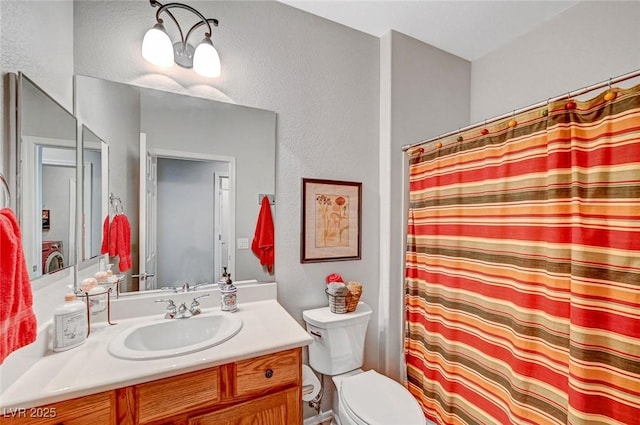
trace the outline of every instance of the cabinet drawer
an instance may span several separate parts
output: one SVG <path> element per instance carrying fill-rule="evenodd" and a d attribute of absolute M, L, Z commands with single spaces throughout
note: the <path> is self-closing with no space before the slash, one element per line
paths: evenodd
<path fill-rule="evenodd" d="M 300 384 L 301 376 L 301 349 L 294 349 L 274 354 L 254 358 L 239 362 L 235 364 L 234 396 L 241 396 L 255 393 L 279 386 L 290 384 Z"/>
<path fill-rule="evenodd" d="M 34 408 L 16 409 L 5 408 L 0 421 L 3 425 L 20 424 L 40 425 L 67 424 L 74 425 L 115 424 L 115 409 L 111 407 L 115 405 L 115 392 L 110 391 L 64 401 Z"/>
<path fill-rule="evenodd" d="M 302 417 L 300 388 L 295 387 L 261 397 L 254 398 L 249 401 L 216 411 L 188 418 L 188 425 L 298 425 L 302 423 Z"/>
<path fill-rule="evenodd" d="M 193 409 L 213 405 L 220 400 L 220 384 L 219 369 L 218 367 L 141 384 L 135 386 L 135 395 L 137 407 L 137 423 L 146 423 L 157 419 L 164 418 Z"/>

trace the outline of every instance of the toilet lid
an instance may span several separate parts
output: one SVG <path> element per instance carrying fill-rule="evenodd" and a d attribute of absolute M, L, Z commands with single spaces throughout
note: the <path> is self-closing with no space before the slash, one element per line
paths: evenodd
<path fill-rule="evenodd" d="M 405 387 L 395 381 L 372 370 L 365 372 L 343 379 L 340 388 L 340 394 L 343 404 L 350 415 L 360 422 L 372 425 L 425 425 L 425 417 L 418 403 Z"/>

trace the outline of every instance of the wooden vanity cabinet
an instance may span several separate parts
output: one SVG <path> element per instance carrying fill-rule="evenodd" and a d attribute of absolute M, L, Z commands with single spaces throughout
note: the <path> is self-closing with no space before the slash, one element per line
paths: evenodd
<path fill-rule="evenodd" d="M 301 374 L 302 360 L 300 347 L 289 350 L 153 381 L 30 409 L 6 409 L 0 420 L 1 425 L 62 425 L 160 425 L 164 424 L 187 425 L 302 425 Z M 54 417 L 44 417 L 45 412 L 55 412 Z"/>
<path fill-rule="evenodd" d="M 177 376 L 149 382 L 117 390 L 118 394 L 118 425 L 160 425 L 165 424 L 188 425 L 205 425 L 209 424 L 224 425 L 298 425 L 302 424 L 301 393 L 301 348 L 284 351 Z"/>
<path fill-rule="evenodd" d="M 73 425 L 118 425 L 116 418 L 116 391 L 108 391 L 87 396 L 32 408 L 4 408 L 0 420 L 2 425 Z"/>
<path fill-rule="evenodd" d="M 300 411 L 301 393 L 299 388 L 291 388 L 286 390 L 282 390 L 269 395 L 265 396 L 233 406 L 209 413 L 189 417 L 188 421 L 188 425 L 268 425 L 301 424 Z"/>

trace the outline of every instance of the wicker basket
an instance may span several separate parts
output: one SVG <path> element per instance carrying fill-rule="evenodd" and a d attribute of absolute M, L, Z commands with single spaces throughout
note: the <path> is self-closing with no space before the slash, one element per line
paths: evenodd
<path fill-rule="evenodd" d="M 325 294 L 326 293 L 329 300 L 329 306 L 332 313 L 342 314 L 355 311 L 357 307 L 362 291 L 350 292 L 345 295 L 334 295 L 325 290 Z"/>
<path fill-rule="evenodd" d="M 347 295 L 346 300 L 346 304 L 347 312 L 353 312 L 356 310 L 362 291 L 358 291 L 356 292 L 351 292 Z"/>
<path fill-rule="evenodd" d="M 351 294 L 342 295 L 338 295 L 330 294 L 328 290 L 324 290 L 327 295 L 329 302 L 330 311 L 333 313 L 342 314 L 348 312 L 347 307 L 347 299 Z"/>

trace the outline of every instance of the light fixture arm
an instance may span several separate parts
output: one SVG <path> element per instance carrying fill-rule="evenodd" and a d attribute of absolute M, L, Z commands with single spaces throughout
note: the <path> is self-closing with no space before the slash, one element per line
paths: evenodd
<path fill-rule="evenodd" d="M 212 34 L 211 24 L 218 27 L 218 20 L 216 19 L 204 17 L 201 13 L 192 7 L 181 3 L 172 3 L 162 4 L 156 0 L 150 0 L 151 7 L 158 7 L 156 14 L 156 21 L 161 24 L 164 22 L 160 16 L 163 11 L 170 17 L 177 27 L 180 34 L 181 41 L 183 45 L 186 45 L 191 33 L 196 29 L 203 25 L 206 25 L 208 30 L 205 34 L 205 37 L 210 38 Z M 179 8 L 187 10 L 193 13 L 200 18 L 201 21 L 192 26 L 187 33 L 185 37 L 181 28 L 178 22 L 174 16 L 170 11 L 173 8 Z"/>
<path fill-rule="evenodd" d="M 193 68 L 196 73 L 206 77 L 219 77 L 221 69 L 219 55 L 211 40 L 212 32 L 212 26 L 218 26 L 218 20 L 206 17 L 191 6 L 181 3 L 171 3 L 163 4 L 156 0 L 149 0 L 150 6 L 157 9 L 155 13 L 156 22 L 154 26 L 145 33 L 142 45 L 142 55 L 148 62 L 161 67 L 168 67 L 175 63 L 184 68 Z M 196 16 L 195 22 L 187 32 L 183 30 L 177 18 L 181 18 L 181 14 L 175 15 L 171 12 L 173 8 L 186 10 Z M 167 33 L 163 19 L 163 12 L 167 15 L 168 19 L 172 20 L 177 28 L 180 37 L 179 41 L 173 42 Z M 189 39 L 195 30 L 203 28 L 205 32 L 204 37 L 199 43 L 190 44 Z"/>

